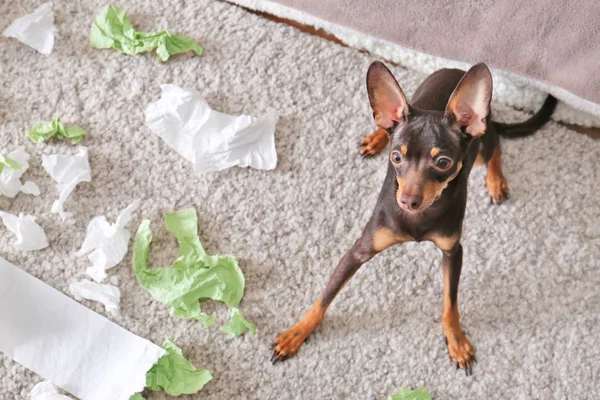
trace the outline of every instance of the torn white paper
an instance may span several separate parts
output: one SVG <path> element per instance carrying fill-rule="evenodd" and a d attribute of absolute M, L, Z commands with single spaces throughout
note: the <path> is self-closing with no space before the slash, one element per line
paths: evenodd
<path fill-rule="evenodd" d="M 17 216 L 9 213 L 0 211 L 0 217 L 8 230 L 15 235 L 17 239 L 14 245 L 17 250 L 24 251 L 36 251 L 48 247 L 48 242 L 44 231 L 35 221 L 35 217 L 21 213 Z"/>
<path fill-rule="evenodd" d="M 17 362 L 82 400 L 127 400 L 135 393 L 142 391 L 146 384 L 146 373 L 166 351 L 144 339 L 137 336 L 87 308 L 0 257 L 0 320 L 2 324 L 0 331 L 0 350 Z"/>
<path fill-rule="evenodd" d="M 103 284 L 86 280 L 82 280 L 82 281 L 70 284 L 69 288 L 72 294 L 79 300 L 83 298 L 86 299 L 100 302 L 104 305 L 107 312 L 114 316 L 119 314 L 120 304 L 120 292 L 119 288 L 111 284 Z"/>
<path fill-rule="evenodd" d="M 8 27 L 2 34 L 6 37 L 12 37 L 33 48 L 44 55 L 49 55 L 52 50 L 57 29 L 54 23 L 54 17 L 52 9 L 52 1 L 41 5 L 32 13 L 16 19 Z"/>
<path fill-rule="evenodd" d="M 73 215 L 64 211 L 64 203 L 79 182 L 91 182 L 91 172 L 88 161 L 88 151 L 86 147 L 79 147 L 77 155 L 42 155 L 42 166 L 51 177 L 57 182 L 57 186 L 59 193 L 59 198 L 52 204 L 52 212 L 56 212 L 61 216 L 63 220 Z"/>
<path fill-rule="evenodd" d="M 275 127 L 279 117 L 273 110 L 260 117 L 246 115 L 234 116 L 212 110 L 199 92 L 194 89 L 186 89 L 170 84 L 161 85 L 162 97 L 157 101 L 148 105 L 146 112 L 146 125 L 177 152 L 193 163 L 197 172 L 218 171 L 235 166 L 270 170 L 276 167 L 277 159 L 274 138 Z"/>
<path fill-rule="evenodd" d="M 31 400 L 74 400 L 67 396 L 59 394 L 55 386 L 49 381 L 43 381 L 37 384 L 36 384 L 30 393 Z"/>
<path fill-rule="evenodd" d="M 131 219 L 133 213 L 139 205 L 139 200 L 136 200 L 119 214 L 115 223 L 113 224 L 108 223 L 105 216 L 98 216 L 91 220 L 87 229 L 87 233 L 81 248 L 75 255 L 79 257 L 89 253 L 88 258 L 92 263 L 92 266 L 87 269 L 86 274 L 97 282 L 101 282 L 107 275 L 106 270 L 114 267 L 121 262 L 126 254 L 130 237 L 130 232 L 124 229 Z"/>
<path fill-rule="evenodd" d="M 5 166 L 0 174 L 0 194 L 13 199 L 20 191 L 27 194 L 31 194 L 38 196 L 40 193 L 39 189 L 34 182 L 28 181 L 24 184 L 22 184 L 20 179 L 29 167 L 29 162 L 30 156 L 23 147 L 19 147 L 7 156 L 18 163 L 22 168 L 18 170 L 14 170 L 8 166 Z"/>

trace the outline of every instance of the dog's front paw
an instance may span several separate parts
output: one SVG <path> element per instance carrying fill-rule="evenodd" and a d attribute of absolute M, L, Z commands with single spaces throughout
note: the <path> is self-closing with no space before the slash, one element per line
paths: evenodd
<path fill-rule="evenodd" d="M 486 179 L 486 185 L 490 198 L 491 203 L 498 205 L 502 203 L 508 199 L 509 194 L 509 190 L 506 178 L 501 175 L 488 175 Z"/>
<path fill-rule="evenodd" d="M 463 368 L 467 376 L 472 375 L 472 369 L 473 365 L 476 361 L 475 354 L 475 350 L 467 338 L 461 333 L 459 334 L 454 334 L 446 335 L 446 343 L 451 361 L 456 364 L 457 369 L 459 368 Z"/>
<path fill-rule="evenodd" d="M 299 324 L 285 331 L 276 338 L 272 346 L 273 350 L 273 353 L 270 359 L 272 363 L 276 363 L 278 361 L 284 361 L 296 354 L 302 345 L 307 339 L 311 332 L 305 324 Z"/>
<path fill-rule="evenodd" d="M 364 138 L 361 142 L 360 147 L 360 151 L 363 157 L 370 157 L 375 155 L 382 151 L 386 146 L 389 140 L 387 132 L 383 129 L 379 129 L 370 135 Z"/>

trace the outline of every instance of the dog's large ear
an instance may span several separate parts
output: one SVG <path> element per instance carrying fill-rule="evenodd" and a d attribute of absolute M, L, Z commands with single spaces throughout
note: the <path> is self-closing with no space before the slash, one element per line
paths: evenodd
<path fill-rule="evenodd" d="M 484 134 L 486 129 L 485 119 L 489 113 L 490 103 L 492 95 L 493 85 L 491 73 L 486 64 L 482 63 L 478 63 L 469 69 L 458 84 L 450 98 L 445 111 L 446 116 L 455 120 L 460 126 L 465 127 L 465 132 L 474 137 L 480 136 Z"/>
<path fill-rule="evenodd" d="M 406 119 L 409 113 L 409 107 L 403 92 L 393 75 L 383 63 L 376 61 L 370 65 L 367 75 L 367 88 L 370 102 L 376 124 L 381 128 L 385 129 L 389 129 L 393 127 L 395 122 L 399 122 Z"/>

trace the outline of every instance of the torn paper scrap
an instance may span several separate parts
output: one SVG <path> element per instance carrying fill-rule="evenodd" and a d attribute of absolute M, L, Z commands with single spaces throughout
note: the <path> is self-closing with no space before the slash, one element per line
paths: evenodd
<path fill-rule="evenodd" d="M 33 48 L 44 55 L 49 55 L 53 47 L 55 35 L 57 35 L 57 29 L 54 23 L 54 17 L 52 9 L 52 2 L 47 2 L 38 7 L 33 13 L 25 15 L 14 20 L 2 34 L 6 37 L 12 37 Z"/>
<path fill-rule="evenodd" d="M 238 308 L 235 307 L 230 309 L 230 319 L 227 324 L 226 324 L 221 327 L 221 331 L 231 336 L 236 337 L 241 335 L 249 329 L 251 336 L 255 337 L 256 331 L 256 325 L 245 319 L 240 312 Z"/>
<path fill-rule="evenodd" d="M 431 400 L 431 397 L 426 387 L 422 387 L 418 389 L 413 390 L 406 388 L 401 388 L 398 392 L 393 395 L 389 396 L 387 400 Z"/>
<path fill-rule="evenodd" d="M 23 184 L 21 182 L 21 176 L 26 172 L 29 167 L 29 162 L 30 156 L 23 147 L 19 147 L 7 156 L 0 155 L 0 195 L 4 195 L 10 198 L 13 198 L 20 192 L 37 196 L 41 193 L 38 187 L 34 182 L 28 181 Z"/>
<path fill-rule="evenodd" d="M 111 224 L 107 221 L 105 216 L 98 216 L 91 220 L 88 226 L 86 236 L 80 250 L 75 254 L 78 258 L 88 253 L 88 259 L 92 262 L 92 266 L 87 269 L 86 274 L 97 282 L 101 282 L 107 275 L 106 270 L 114 267 L 120 263 L 126 254 L 130 237 L 130 232 L 125 228 L 131 219 L 133 213 L 139 205 L 139 201 L 136 200 L 119 214 L 115 223 Z"/>
<path fill-rule="evenodd" d="M 129 400 L 145 400 L 145 399 L 141 393 L 137 393 L 135 394 L 131 397 L 130 398 Z"/>
<path fill-rule="evenodd" d="M 260 117 L 245 115 L 234 116 L 212 110 L 199 92 L 193 89 L 186 89 L 170 84 L 161 85 L 162 96 L 158 101 L 149 104 L 146 110 L 146 125 L 182 156 L 194 164 L 196 172 L 205 172 L 218 171 L 235 166 L 269 170 L 276 168 L 277 158 L 274 136 L 275 128 L 279 117 L 273 110 Z"/>
<path fill-rule="evenodd" d="M 167 31 L 153 32 L 149 33 L 137 32 L 133 27 L 126 12 L 115 5 L 109 5 L 97 16 L 93 22 L 90 33 L 90 43 L 92 47 L 102 49 L 111 48 L 130 55 L 135 55 L 144 52 L 149 52 L 156 48 L 157 54 L 162 61 L 166 61 L 171 55 L 193 51 L 198 55 L 202 55 L 202 48 L 193 40 L 183 36 L 171 34 Z"/>
<path fill-rule="evenodd" d="M 6 261 L 0 256 L 0 319 L 3 327 L 0 331 L 0 350 L 15 361 L 82 400 L 127 400 L 135 393 L 142 391 L 146 384 L 146 374 L 159 358 L 166 354 L 165 350 L 124 329 Z"/>
<path fill-rule="evenodd" d="M 182 350 L 171 341 L 167 339 L 162 346 L 167 352 L 148 372 L 146 378 L 146 387 L 156 391 L 161 390 L 173 396 L 178 396 L 184 394 L 192 394 L 196 393 L 208 382 L 212 379 L 212 375 L 208 370 L 202 369 L 198 369 L 183 356 Z"/>
<path fill-rule="evenodd" d="M 243 274 L 234 257 L 217 255 L 209 256 L 203 248 L 197 233 L 197 215 L 193 208 L 165 215 L 165 225 L 168 231 L 175 236 L 179 244 L 178 256 L 171 268 L 148 268 L 148 254 L 152 238 L 149 220 L 143 220 L 136 234 L 133 255 L 133 268 L 138 282 L 157 300 L 169 306 L 171 315 L 192 320 L 199 320 L 206 328 L 214 324 L 214 319 L 201 311 L 199 300 L 208 298 L 224 302 L 229 308 L 238 306 L 243 296 L 245 282 Z"/>
<path fill-rule="evenodd" d="M 79 182 L 91 182 L 91 172 L 88 161 L 88 151 L 86 147 L 79 147 L 77 155 L 42 155 L 42 166 L 51 177 L 57 182 L 57 186 L 59 193 L 59 198 L 52 204 L 52 211 L 59 214 L 63 220 L 73 215 L 64 211 L 64 203 Z"/>
<path fill-rule="evenodd" d="M 71 144 L 77 144 L 87 135 L 86 131 L 82 128 L 76 125 L 66 126 L 61 122 L 59 118 L 55 118 L 50 121 L 44 121 L 35 125 L 27 132 L 27 136 L 36 143 L 40 143 L 52 137 L 60 139 L 66 138 L 71 139 Z"/>
<path fill-rule="evenodd" d="M 14 245 L 17 250 L 24 251 L 33 251 L 40 250 L 49 246 L 44 229 L 35 222 L 35 217 L 21 213 L 17 216 L 9 213 L 0 211 L 0 217 L 8 230 L 15 235 L 17 239 Z"/>
<path fill-rule="evenodd" d="M 107 312 L 114 316 L 119 314 L 120 304 L 120 292 L 119 288 L 111 284 L 103 284 L 86 280 L 82 280 L 82 281 L 70 284 L 69 288 L 72 294 L 79 300 L 82 298 L 100 302 L 104 305 Z"/>
<path fill-rule="evenodd" d="M 55 386 L 49 381 L 42 381 L 34 386 L 30 394 L 31 400 L 73 400 L 72 398 L 64 395 L 60 394 Z"/>

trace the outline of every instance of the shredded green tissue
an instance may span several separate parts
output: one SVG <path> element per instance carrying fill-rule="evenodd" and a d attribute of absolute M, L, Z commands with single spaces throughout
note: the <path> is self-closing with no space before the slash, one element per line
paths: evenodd
<path fill-rule="evenodd" d="M 145 400 L 145 399 L 142 395 L 141 393 L 137 393 L 132 396 L 131 396 L 129 400 Z"/>
<path fill-rule="evenodd" d="M 387 400 L 431 400 L 431 396 L 428 391 L 426 387 L 422 387 L 413 391 L 407 388 L 402 388 L 396 393 L 390 396 L 389 395 Z"/>
<path fill-rule="evenodd" d="M 65 138 L 71 139 L 71 144 L 78 144 L 87 134 L 80 126 L 64 126 L 59 118 L 55 118 L 51 121 L 45 121 L 37 124 L 26 134 L 36 143 L 40 143 L 51 137 L 55 136 L 60 139 Z"/>
<path fill-rule="evenodd" d="M 230 319 L 228 323 L 221 327 L 221 331 L 231 336 L 236 337 L 241 335 L 248 330 L 250 330 L 250 334 L 254 337 L 256 334 L 256 325 L 247 320 L 243 317 L 239 311 L 239 309 L 235 307 L 231 309 Z"/>
<path fill-rule="evenodd" d="M 148 52 L 156 49 L 157 54 L 162 61 L 166 61 L 171 55 L 193 51 L 198 55 L 201 55 L 203 50 L 194 40 L 183 36 L 175 35 L 165 31 L 149 33 L 137 32 L 133 27 L 126 12 L 115 5 L 108 5 L 95 19 L 92 25 L 90 35 L 90 43 L 92 47 L 102 49 L 111 48 L 130 55 L 135 55 L 144 52 Z"/>
<path fill-rule="evenodd" d="M 192 394 L 197 392 L 208 382 L 212 379 L 212 375 L 208 370 L 202 369 L 198 369 L 183 356 L 182 350 L 171 341 L 167 339 L 162 346 L 168 353 L 159 359 L 157 363 L 149 370 L 146 376 L 146 387 L 153 390 L 160 390 L 174 396 L 178 396 L 184 394 Z"/>
<path fill-rule="evenodd" d="M 21 165 L 12 159 L 1 154 L 0 155 L 0 173 L 2 172 L 5 166 L 7 166 L 12 169 L 15 170 L 19 170 L 23 167 Z"/>
<path fill-rule="evenodd" d="M 168 231 L 175 236 L 179 244 L 178 256 L 171 268 L 148 268 L 148 258 L 149 248 L 152 238 L 149 220 L 144 220 L 138 229 L 135 240 L 133 258 L 133 268 L 138 281 L 155 299 L 169 306 L 171 315 L 187 319 L 200 321 L 206 328 L 214 325 L 214 319 L 201 311 L 199 300 L 208 298 L 224 302 L 229 308 L 238 306 L 243 296 L 245 280 L 236 260 L 233 256 L 208 255 L 203 248 L 197 233 L 197 217 L 195 209 L 186 209 L 165 215 L 165 225 Z"/>

